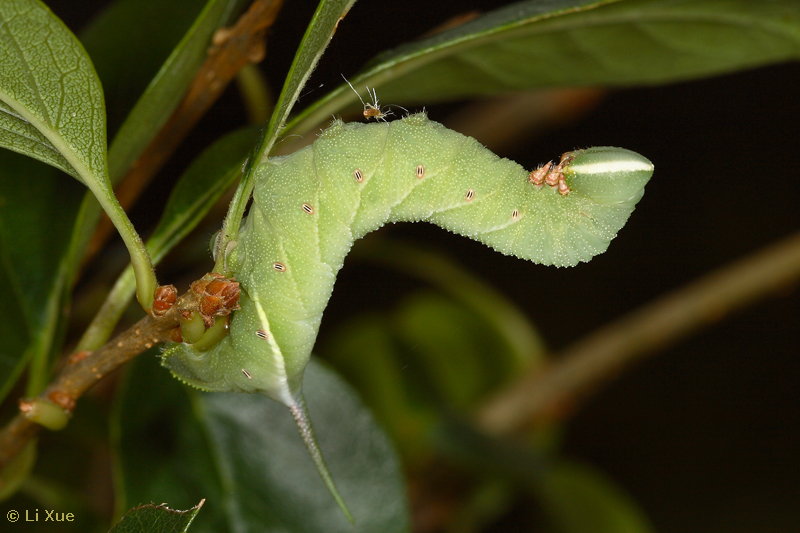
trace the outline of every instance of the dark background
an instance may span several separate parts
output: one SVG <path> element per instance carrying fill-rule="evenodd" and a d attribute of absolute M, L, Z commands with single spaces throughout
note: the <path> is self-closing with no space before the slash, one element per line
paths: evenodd
<path fill-rule="evenodd" d="M 697 81 L 615 91 L 578 122 L 530 139 L 526 148 L 503 154 L 530 168 L 575 147 L 598 145 L 624 146 L 650 157 L 657 168 L 643 200 L 607 253 L 573 269 L 546 268 L 497 254 L 476 243 L 423 224 L 394 226 L 381 231 L 445 250 L 525 309 L 556 351 L 622 314 L 798 230 L 800 198 L 796 126 L 800 121 L 797 93 L 800 65 L 791 63 Z M 800 360 L 800 298 L 795 286 L 735 314 L 630 369 L 592 398 L 567 425 L 565 453 L 597 465 L 632 493 L 660 531 L 800 531 L 800 432 L 798 428 Z M 492 9 L 494 2 L 360 1 L 341 26 L 298 106 L 311 103 L 379 52 L 420 35 L 454 15 L 473 9 Z M 345 264 L 320 333 L 323 338 L 349 316 L 374 307 L 388 309 L 415 285 L 410 281 L 376 267 L 352 269 Z M 155 222 L 171 179 L 212 139 L 244 122 L 244 111 L 235 91 L 229 89 L 141 201 L 132 217 L 139 229 Z M 275 91 L 279 88 L 316 1 L 288 2 L 269 37 L 265 71 Z M 47 2 L 73 31 L 78 31 L 105 2 Z M 444 120 L 454 106 L 426 106 L 433 120 Z M 159 273 L 169 275 L 170 262 Z"/>

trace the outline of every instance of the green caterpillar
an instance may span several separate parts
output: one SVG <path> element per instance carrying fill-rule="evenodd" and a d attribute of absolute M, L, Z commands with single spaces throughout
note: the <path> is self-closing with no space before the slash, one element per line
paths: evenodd
<path fill-rule="evenodd" d="M 333 290 L 335 278 L 354 241 L 388 222 L 426 221 L 479 241 L 503 253 L 547 265 L 572 266 L 603 252 L 629 217 L 654 169 L 651 161 L 633 152 L 618 148 L 594 148 L 565 154 L 560 163 L 529 172 L 510 160 L 500 158 L 473 140 L 430 120 L 422 113 L 392 122 L 370 124 L 334 122 L 312 145 L 288 156 L 271 159 L 258 167 L 252 205 L 227 263 L 241 287 L 240 308 L 231 315 L 230 333 L 210 348 L 203 343 L 201 350 L 187 343 L 172 346 L 163 353 L 162 362 L 180 380 L 204 390 L 259 392 L 288 406 L 300 423 L 303 411 L 301 381 L 315 341 L 322 315 Z"/>

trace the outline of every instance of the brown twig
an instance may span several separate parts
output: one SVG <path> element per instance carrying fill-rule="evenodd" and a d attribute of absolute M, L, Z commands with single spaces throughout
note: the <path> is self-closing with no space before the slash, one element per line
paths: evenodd
<path fill-rule="evenodd" d="M 259 63 L 265 55 L 264 34 L 273 23 L 282 5 L 282 0 L 256 0 L 233 27 L 221 29 L 214 35 L 208 57 L 194 78 L 185 96 L 168 120 L 127 172 L 115 193 L 124 209 L 129 208 L 191 130 L 218 98 L 233 78 L 247 63 Z M 104 216 L 93 236 L 88 249 L 85 261 L 93 257 L 106 241 L 113 229 L 109 220 Z"/>
<path fill-rule="evenodd" d="M 537 420 L 563 417 L 565 409 L 574 409 L 578 402 L 639 357 L 656 353 L 694 331 L 727 315 L 768 294 L 791 287 L 800 280 L 800 233 L 747 257 L 659 299 L 639 310 L 601 329 L 564 351 L 553 366 L 527 375 L 486 403 L 478 414 L 478 424 L 485 431 L 496 434 L 514 432 Z"/>
<path fill-rule="evenodd" d="M 93 352 L 81 351 L 70 356 L 59 374 L 37 398 L 20 400 L 20 412 L 0 433 L 0 471 L 38 433 L 39 427 L 37 421 L 53 429 L 60 429 L 66 424 L 76 405 L 76 400 L 97 382 L 139 354 L 158 344 L 168 341 L 179 342 L 183 341 L 178 325 L 199 315 L 207 329 L 214 326 L 217 320 L 223 319 L 226 325 L 231 312 L 239 308 L 239 283 L 210 272 L 192 285 L 189 291 L 177 299 L 175 286 L 162 286 L 157 289 L 152 316 L 147 316 L 110 342 Z"/>
<path fill-rule="evenodd" d="M 70 411 L 74 408 L 75 401 L 90 388 L 104 377 L 139 354 L 157 344 L 170 340 L 170 333 L 178 324 L 178 306 L 174 305 L 164 316 L 157 318 L 147 316 L 130 328 L 102 347 L 90 353 L 82 352 L 69 358 L 59 374 L 36 399 L 55 403 Z M 41 426 L 25 417 L 23 413 L 18 413 L 0 432 L 0 470 L 18 453 L 22 450 L 29 440 L 36 436 Z"/>

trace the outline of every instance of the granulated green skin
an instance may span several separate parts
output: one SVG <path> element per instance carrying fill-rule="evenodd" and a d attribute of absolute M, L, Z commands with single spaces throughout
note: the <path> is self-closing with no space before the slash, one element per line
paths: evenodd
<path fill-rule="evenodd" d="M 646 158 L 628 150 L 606 147 L 579 151 L 564 172 L 571 191 L 566 197 L 550 186 L 537 187 L 528 181 L 529 172 L 510 160 L 500 158 L 473 140 L 417 114 L 395 122 L 370 124 L 334 122 L 313 145 L 285 157 L 272 159 L 258 167 L 253 203 L 228 263 L 241 287 L 240 310 L 233 313 L 229 335 L 207 352 L 199 352 L 187 344 L 174 345 L 163 353 L 162 363 L 184 382 L 205 390 L 260 392 L 289 406 L 297 404 L 303 374 L 338 272 L 354 241 L 388 222 L 427 221 L 476 240 L 504 253 L 546 265 L 571 266 L 604 252 L 641 197 L 654 168 Z"/>

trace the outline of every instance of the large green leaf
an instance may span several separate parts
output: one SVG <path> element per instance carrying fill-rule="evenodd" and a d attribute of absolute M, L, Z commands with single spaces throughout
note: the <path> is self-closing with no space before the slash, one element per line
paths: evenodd
<path fill-rule="evenodd" d="M 100 209 L 93 197 L 87 196 L 81 205 L 81 192 L 49 168 L 6 152 L 1 162 L 0 189 L 7 203 L 0 207 L 1 233 L 0 252 L 5 258 L 3 264 L 15 291 L 5 293 L 4 317 L 5 341 L 0 354 L 0 399 L 4 396 L 31 356 L 40 362 L 39 367 L 44 371 L 49 367 L 45 356 L 57 347 L 54 337 L 78 262 L 99 216 Z M 112 110 L 130 109 L 147 83 L 201 10 L 196 0 L 178 0 L 165 4 L 159 1 L 123 0 L 112 5 L 92 23 L 81 38 L 96 61 L 105 88 L 111 88 L 107 95 Z M 197 66 L 196 56 L 204 57 L 206 46 L 195 43 L 193 51 L 183 45 L 181 58 Z M 28 319 L 29 328 L 19 327 L 14 321 Z M 29 345 L 29 330 L 35 332 L 36 343 Z M 31 375 L 37 382 L 43 380 L 38 371 Z M 175 94 L 182 94 L 184 87 L 174 87 Z M 28 314 L 20 315 L 12 311 L 21 308 Z M 194 22 L 195 31 L 202 24 Z"/>
<path fill-rule="evenodd" d="M 128 249 L 137 279 L 138 298 L 145 310 L 150 308 L 157 283 L 144 245 L 112 191 L 107 169 L 105 105 L 101 86 L 90 60 L 79 41 L 47 7 L 37 0 L 9 0 L 0 4 L 0 100 L 6 127 L 0 131 L 0 145 L 48 163 L 72 175 L 90 189 L 118 231 Z M 35 148 L 44 142 L 62 157 L 64 161 Z M 34 131 L 40 136 L 33 140 Z"/>
<path fill-rule="evenodd" d="M 653 533 L 654 529 L 648 518 L 632 498 L 621 488 L 605 475 L 591 466 L 566 460 L 560 460 L 545 469 L 539 482 L 537 491 L 543 508 L 559 532 L 564 533 Z"/>
<path fill-rule="evenodd" d="M 529 0 L 496 10 L 451 30 L 398 47 L 375 58 L 351 81 L 355 87 L 377 87 L 381 101 L 404 105 L 432 102 L 557 86 L 611 85 L 622 86 L 665 83 L 712 75 L 797 58 L 800 54 L 800 0 L 757 2 L 742 0 L 619 0 L 615 1 Z M 343 84 L 293 121 L 288 129 L 303 133 L 358 100 L 352 90 Z"/>
<path fill-rule="evenodd" d="M 389 441 L 376 425 L 352 389 L 337 375 L 319 364 L 312 364 L 306 371 L 304 391 L 319 443 L 339 490 L 355 518 L 355 527 L 348 522 L 322 482 L 297 431 L 296 423 L 284 406 L 254 395 L 234 394 L 206 394 L 202 396 L 202 413 L 220 465 L 230 476 L 226 489 L 234 494 L 231 510 L 247 524 L 272 524 L 288 531 L 318 532 L 355 531 L 388 533 L 407 531 L 409 526 L 405 490 L 397 461 Z"/>
<path fill-rule="evenodd" d="M 68 173 L 94 190 L 98 188 L 110 189 L 106 177 L 106 150 L 105 107 L 102 90 L 88 56 L 76 38 L 46 6 L 35 0 L 6 0 L 0 4 L 0 93 L 2 125 L 0 132 L 0 145 L 50 164 Z"/>
<path fill-rule="evenodd" d="M 118 509 L 125 509 L 139 502 L 166 501 L 177 507 L 205 496 L 207 501 L 191 532 L 294 532 L 379 531 L 388 533 L 409 530 L 405 489 L 397 460 L 389 442 L 352 390 L 335 374 L 313 360 L 306 373 L 304 389 L 318 439 L 340 491 L 355 516 L 355 526 L 347 522 L 317 473 L 287 408 L 262 396 L 236 393 L 198 393 L 191 391 L 193 406 L 186 399 L 187 389 L 150 359 L 135 361 L 112 424 L 117 455 L 117 479 Z"/>

